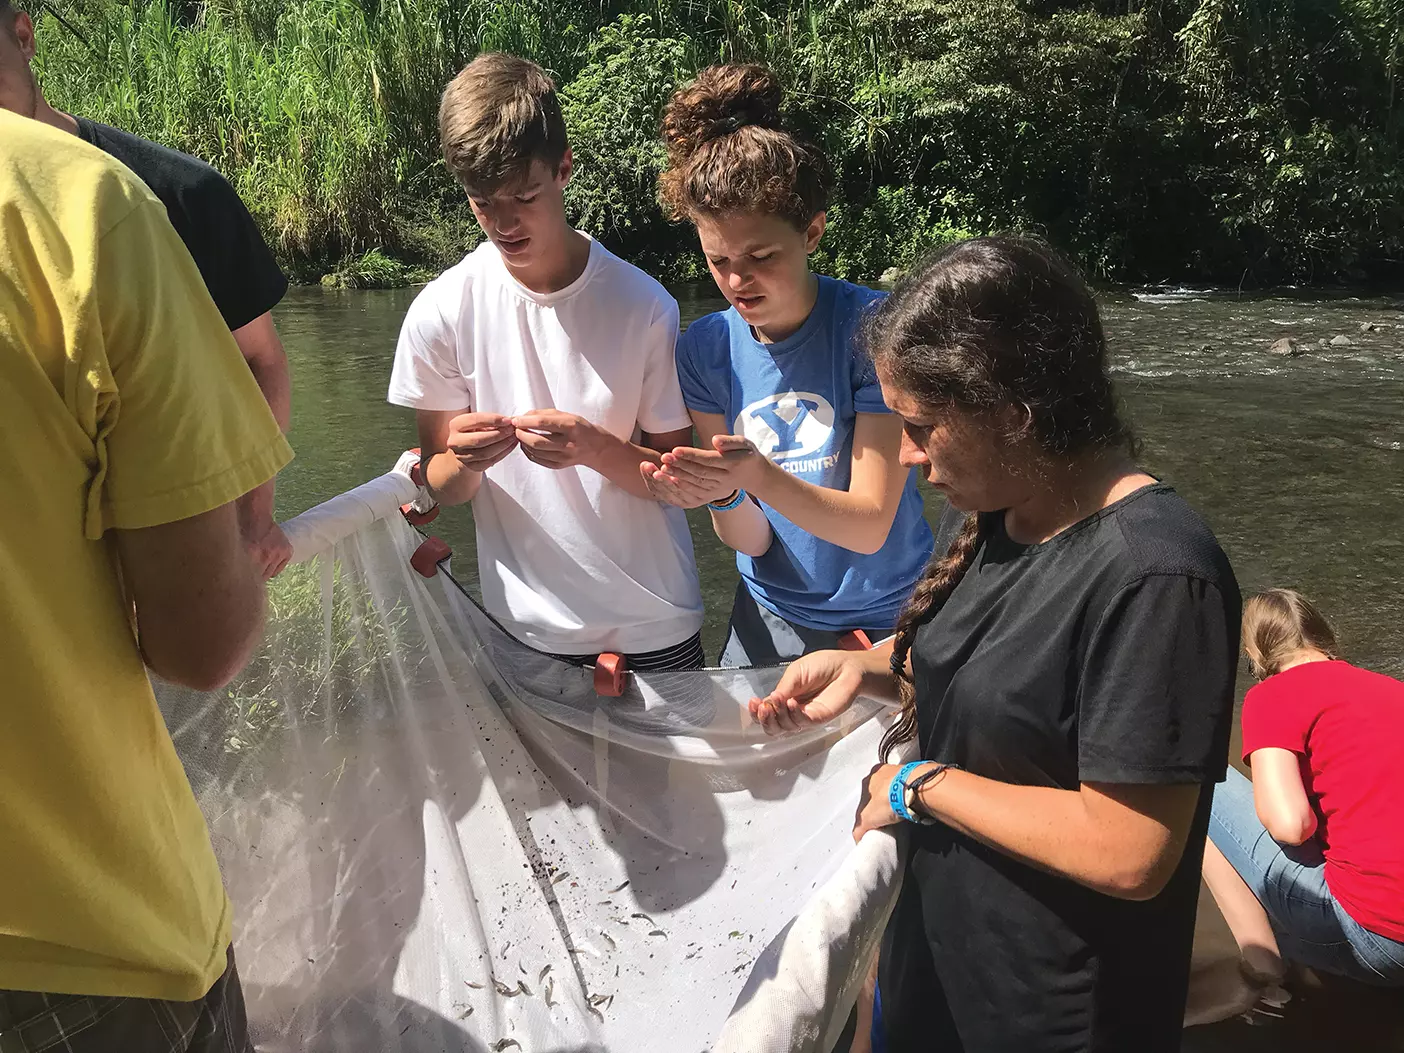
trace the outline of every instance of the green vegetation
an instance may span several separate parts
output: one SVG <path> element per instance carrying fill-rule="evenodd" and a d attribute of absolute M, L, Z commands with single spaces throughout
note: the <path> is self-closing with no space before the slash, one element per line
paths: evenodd
<path fill-rule="evenodd" d="M 694 276 L 701 265 L 689 231 L 664 222 L 652 195 L 662 153 L 654 133 L 659 109 L 673 87 L 709 61 L 747 59 L 771 63 L 790 87 L 795 119 L 829 148 L 839 185 L 818 267 L 843 276 L 872 278 L 952 236 L 1004 229 L 1040 231 L 1102 278 L 1246 283 L 1362 281 L 1397 276 L 1404 251 L 1404 167 L 1401 163 L 1404 0 L 691 0 L 679 4 L 652 0 L 54 0 L 85 40 L 41 15 L 40 77 L 54 103 L 201 155 L 232 178 L 292 274 L 354 285 L 408 280 L 407 264 L 440 268 L 456 258 L 479 237 L 462 195 L 438 158 L 435 113 L 443 83 L 481 48 L 530 55 L 556 74 L 579 161 L 568 199 L 576 220 L 638 263 L 673 279 Z"/>

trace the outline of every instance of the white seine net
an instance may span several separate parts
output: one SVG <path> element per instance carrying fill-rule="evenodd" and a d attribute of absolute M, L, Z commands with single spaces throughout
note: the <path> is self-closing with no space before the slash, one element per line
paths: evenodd
<path fill-rule="evenodd" d="M 266 643 L 246 671 L 225 691 L 206 695 L 160 686 L 162 708 L 208 822 L 235 911 L 235 945 L 255 1041 L 262 1053 L 450 1053 L 612 1050 L 830 1051 L 842 1030 L 901 879 L 897 840 L 871 834 L 856 851 L 849 835 L 858 784 L 876 758 L 885 712 L 864 699 L 832 726 L 770 739 L 750 722 L 745 701 L 772 688 L 779 669 L 633 674 L 622 698 L 597 696 L 590 671 L 549 659 L 510 639 L 443 571 L 426 580 L 410 567 L 421 537 L 397 512 L 417 492 L 401 468 L 288 523 L 298 561 L 272 583 Z"/>

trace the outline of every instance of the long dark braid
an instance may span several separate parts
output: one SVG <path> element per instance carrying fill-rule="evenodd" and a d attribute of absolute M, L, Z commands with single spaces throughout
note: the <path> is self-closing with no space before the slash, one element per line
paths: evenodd
<path fill-rule="evenodd" d="M 894 747 L 913 738 L 917 730 L 916 696 L 913 680 L 906 670 L 908 657 L 918 629 L 936 613 L 959 583 L 972 563 L 980 542 L 979 516 L 971 512 L 944 555 L 932 558 L 897 620 L 891 664 L 892 672 L 897 681 L 901 706 L 899 718 L 886 732 L 880 744 L 880 757 L 886 759 Z"/>
<path fill-rule="evenodd" d="M 1107 364 L 1107 347 L 1095 298 L 1075 269 L 1044 243 L 1020 236 L 969 239 L 943 248 L 910 275 L 865 321 L 864 339 L 885 390 L 896 390 L 935 412 L 995 421 L 1012 415 L 1021 421 L 1012 439 L 1032 440 L 1047 458 L 1077 457 L 1088 450 L 1135 447 L 1134 435 L 1120 416 Z M 971 565 L 981 540 L 978 516 L 971 514 L 945 554 L 932 559 L 897 622 L 892 664 L 901 700 L 901 715 L 882 739 L 881 756 L 917 733 L 915 689 L 905 667 L 917 630 L 939 610 Z"/>

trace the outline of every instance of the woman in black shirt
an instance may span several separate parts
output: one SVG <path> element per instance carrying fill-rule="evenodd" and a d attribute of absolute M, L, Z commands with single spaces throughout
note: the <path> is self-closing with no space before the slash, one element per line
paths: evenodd
<path fill-rule="evenodd" d="M 909 602 L 890 648 L 865 653 L 819 652 L 793 663 L 773 694 L 751 703 L 754 717 L 774 732 L 832 719 L 859 694 L 900 698 L 901 710 L 882 751 L 910 741 L 920 762 L 876 767 L 863 788 L 855 834 L 904 821 L 912 830 L 906 881 L 883 942 L 875 1041 L 888 1051 L 1166 1051 L 1179 1049 L 1211 786 L 1225 775 L 1241 599 L 1231 569 L 1210 531 L 1174 491 L 1137 468 L 1107 372 L 1105 340 L 1094 299 L 1075 271 L 1042 244 L 1022 239 L 987 238 L 951 245 L 900 286 L 872 317 L 867 334 L 887 402 L 907 422 L 901 457 L 947 497 L 934 559 Z"/>

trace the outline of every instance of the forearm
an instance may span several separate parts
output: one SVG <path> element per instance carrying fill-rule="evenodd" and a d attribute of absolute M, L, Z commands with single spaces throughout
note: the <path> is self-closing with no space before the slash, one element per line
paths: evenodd
<path fill-rule="evenodd" d="M 275 489 L 275 479 L 270 480 L 244 495 L 237 503 L 238 515 L 241 533 L 246 539 L 255 540 L 263 536 L 273 521 Z"/>
<path fill-rule="evenodd" d="M 859 693 L 873 700 L 895 702 L 899 697 L 898 681 L 891 671 L 891 662 L 896 638 L 888 640 L 869 650 L 856 653 L 855 660 L 862 675 Z"/>
<path fill-rule="evenodd" d="M 425 480 L 431 494 L 440 505 L 447 506 L 462 504 L 472 500 L 481 485 L 483 473 L 465 467 L 452 451 L 443 451 L 430 456 L 424 471 Z"/>
<path fill-rule="evenodd" d="M 587 464 L 591 468 L 634 496 L 653 501 L 658 500 L 650 491 L 640 472 L 640 464 L 645 461 L 661 465 L 661 456 L 659 452 L 648 447 L 623 440 L 609 433 L 602 432 L 599 450 Z"/>
<path fill-rule="evenodd" d="M 709 509 L 715 533 L 722 542 L 740 553 L 756 558 L 767 552 L 773 540 L 773 532 L 768 519 L 761 508 L 753 500 L 745 499 L 735 508 L 728 511 Z"/>
<path fill-rule="evenodd" d="M 1098 822 L 1090 812 L 1083 792 L 1046 787 L 1014 785 L 951 769 L 924 784 L 919 793 L 921 810 L 957 830 L 1024 863 L 1074 881 L 1103 894 L 1125 899 L 1148 899 L 1157 893 L 1169 875 L 1161 858 L 1148 865 L 1144 846 L 1129 846 L 1124 833 Z"/>
<path fill-rule="evenodd" d="M 886 540 L 895 516 L 895 507 L 886 509 L 880 499 L 814 485 L 798 478 L 773 463 L 767 462 L 761 479 L 753 490 L 757 497 L 786 518 L 820 539 L 858 553 L 871 554 L 881 549 Z"/>

